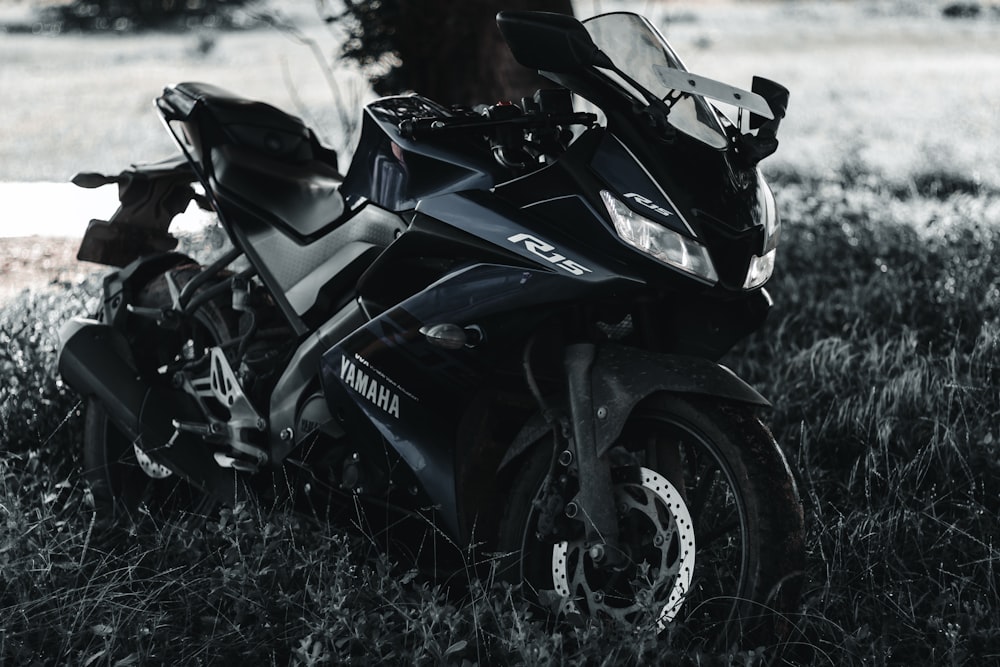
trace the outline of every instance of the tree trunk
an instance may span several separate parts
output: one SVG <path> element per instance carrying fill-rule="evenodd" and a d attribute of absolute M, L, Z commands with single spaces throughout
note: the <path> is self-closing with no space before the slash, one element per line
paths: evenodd
<path fill-rule="evenodd" d="M 372 82 L 379 94 L 389 94 L 412 91 L 444 104 L 488 104 L 530 96 L 536 89 L 552 85 L 536 73 L 521 66 L 514 60 L 496 25 L 495 16 L 500 9 L 527 9 L 572 14 L 572 0 L 397 0 L 381 0 L 378 19 L 378 35 L 355 34 L 362 50 L 377 40 L 376 48 L 388 46 L 401 62 L 395 69 Z"/>

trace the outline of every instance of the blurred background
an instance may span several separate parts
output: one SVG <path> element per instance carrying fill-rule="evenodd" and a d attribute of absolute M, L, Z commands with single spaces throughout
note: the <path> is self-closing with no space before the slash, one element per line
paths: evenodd
<path fill-rule="evenodd" d="M 577 18 L 626 8 L 647 15 L 661 28 L 690 70 L 748 88 L 753 73 L 776 79 L 793 91 L 788 116 L 782 127 L 782 148 L 765 166 L 819 175 L 832 170 L 843 160 L 859 161 L 886 178 L 902 182 L 930 169 L 958 170 L 976 182 L 1000 187 L 1000 128 L 1000 5 L 983 2 L 943 2 L 908 0 L 770 1 L 575 0 L 572 5 Z M 349 20 L 324 21 L 344 13 L 340 1 L 290 0 L 279 2 L 192 0 L 185 3 L 203 13 L 213 6 L 217 14 L 204 16 L 192 9 L 186 23 L 139 30 L 135 20 L 106 21 L 103 30 L 83 32 L 98 20 L 59 23 L 46 13 L 67 0 L 0 0 L 0 128 L 0 182 L 64 182 L 79 170 L 117 170 L 131 162 L 156 159 L 174 150 L 150 104 L 164 85 L 185 80 L 205 81 L 273 104 L 306 119 L 327 143 L 348 157 L 354 141 L 344 123 L 359 116 L 361 103 L 375 96 L 365 76 L 378 72 L 379 65 L 362 73 L 356 61 L 339 58 L 351 27 Z M 431 38 L 420 25 L 420 41 L 433 46 L 456 29 L 440 17 L 442 31 Z M 448 16 L 450 2 L 423 2 Z M 482 40 L 474 31 L 457 28 L 463 40 Z M 381 71 L 392 66 L 392 54 L 382 58 Z M 175 5 L 174 0 L 157 0 L 146 5 Z M 506 5 L 546 5 L 519 0 Z"/>
<path fill-rule="evenodd" d="M 765 172 L 791 174 L 796 178 L 837 178 L 845 170 L 898 189 L 1000 189 L 1000 4 L 974 1 L 866 0 L 815 1 L 679 0 L 512 0 L 505 2 L 303 0 L 0 0 L 0 257 L 1 293 L 11 294 L 69 266 L 76 272 L 72 239 L 79 238 L 91 217 L 108 217 L 117 205 L 115 188 L 84 191 L 67 183 L 77 171 L 117 172 L 132 163 L 157 160 L 176 152 L 151 103 L 165 85 L 190 80 L 208 82 L 300 115 L 341 158 L 341 169 L 347 169 L 363 104 L 381 94 L 414 89 L 442 102 L 492 103 L 505 83 L 513 98 L 533 92 L 535 82 L 498 80 L 483 53 L 505 53 L 491 19 L 497 6 L 573 11 L 578 18 L 626 9 L 646 15 L 663 31 L 690 70 L 746 88 L 755 73 L 782 83 L 791 90 L 790 108 L 781 130 L 781 148 L 763 164 Z M 455 66 L 478 59 L 488 63 L 479 71 Z M 45 243 L 9 240 L 34 235 L 51 239 Z M 195 228 L 204 220 L 194 216 L 179 222 Z"/>

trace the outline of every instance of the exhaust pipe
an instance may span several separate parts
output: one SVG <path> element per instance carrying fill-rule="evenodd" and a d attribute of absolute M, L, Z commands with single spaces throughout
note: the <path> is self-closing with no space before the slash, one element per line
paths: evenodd
<path fill-rule="evenodd" d="M 63 325 L 59 332 L 60 347 L 58 361 L 58 369 L 64 381 L 81 394 L 95 397 L 104 407 L 113 423 L 142 448 L 154 450 L 169 441 L 173 431 L 166 432 L 163 424 L 150 424 L 144 433 L 141 416 L 150 389 L 139 378 L 132 361 L 129 347 L 122 333 L 99 321 L 75 318 Z M 169 420 L 164 426 L 170 426 Z"/>
<path fill-rule="evenodd" d="M 62 326 L 59 332 L 60 348 L 58 358 L 58 370 L 65 382 L 82 395 L 93 397 L 102 404 L 112 422 L 134 443 L 154 460 L 226 504 L 234 503 L 236 488 L 233 472 L 219 467 L 214 458 L 212 447 L 200 439 L 185 432 L 177 432 L 173 425 L 173 419 L 184 419 L 192 413 L 192 399 L 181 391 L 148 385 L 137 372 L 128 343 L 121 333 L 105 323 L 85 318 L 74 318 Z"/>

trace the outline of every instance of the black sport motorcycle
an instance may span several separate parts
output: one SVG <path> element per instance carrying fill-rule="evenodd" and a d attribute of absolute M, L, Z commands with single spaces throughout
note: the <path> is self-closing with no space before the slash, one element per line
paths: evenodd
<path fill-rule="evenodd" d="M 782 614 L 795 609 L 803 558 L 803 516 L 793 477 L 774 439 L 757 415 L 769 402 L 716 360 L 762 323 L 771 305 L 763 286 L 772 273 L 779 227 L 773 196 L 756 165 L 774 151 L 789 92 L 757 77 L 750 92 L 690 73 L 652 23 L 633 13 L 612 13 L 585 20 L 537 12 L 500 12 L 497 24 L 517 60 L 559 85 L 521 101 L 474 109 L 447 108 L 417 95 L 383 98 L 365 107 L 360 142 L 346 175 L 339 174 L 336 158 L 297 117 L 209 85 L 187 82 L 165 89 L 155 105 L 183 155 L 114 175 L 80 174 L 73 181 L 86 188 L 117 182 L 122 204 L 110 221 L 91 221 L 78 257 L 120 268 L 106 277 L 99 319 L 74 319 L 62 329 L 59 370 L 68 384 L 89 398 L 84 435 L 85 470 L 101 513 L 117 518 L 202 511 L 250 493 L 326 494 L 332 501 L 427 519 L 458 545 L 473 545 L 534 601 L 565 614 L 652 623 L 659 631 L 681 621 L 729 635 L 780 631 Z M 206 267 L 177 252 L 170 221 L 192 201 L 215 213 L 232 246 Z M 574 111 L 574 94 L 590 102 L 600 113 Z M 734 108 L 735 122 L 717 109 L 719 102 Z"/>

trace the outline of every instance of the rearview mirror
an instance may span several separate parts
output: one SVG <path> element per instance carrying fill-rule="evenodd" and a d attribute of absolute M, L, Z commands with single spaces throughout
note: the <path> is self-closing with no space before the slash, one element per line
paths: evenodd
<path fill-rule="evenodd" d="M 770 127 L 775 134 L 781 121 L 785 114 L 790 94 L 787 88 L 773 81 L 759 76 L 753 76 L 751 91 L 764 98 L 772 112 L 774 118 L 770 119 L 755 113 L 750 113 L 750 129 L 758 129 L 771 121 Z"/>
<path fill-rule="evenodd" d="M 513 55 L 520 64 L 532 69 L 553 72 L 568 72 L 595 64 L 599 59 L 600 51 L 581 22 L 569 15 L 545 12 L 519 11 L 501 11 L 497 16 L 497 24 Z"/>
<path fill-rule="evenodd" d="M 749 134 L 742 135 L 743 156 L 749 164 L 755 165 L 776 151 L 778 144 L 776 134 L 782 119 L 785 115 L 789 98 L 789 92 L 787 88 L 773 81 L 760 77 L 754 76 L 752 82 L 752 92 L 764 98 L 774 117 L 770 119 L 754 112 L 750 112 L 750 130 L 757 130 L 757 135 Z"/>

